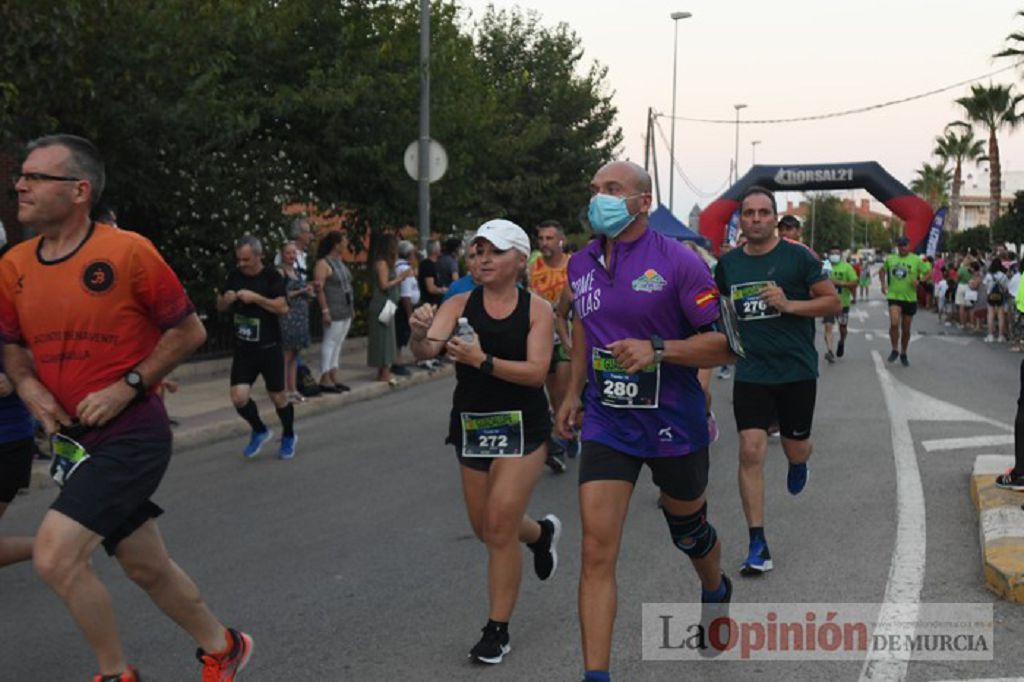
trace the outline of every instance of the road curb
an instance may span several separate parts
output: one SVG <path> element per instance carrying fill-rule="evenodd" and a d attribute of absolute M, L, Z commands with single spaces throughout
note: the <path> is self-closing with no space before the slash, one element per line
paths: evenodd
<path fill-rule="evenodd" d="M 994 483 L 996 476 L 1003 473 L 1014 464 L 1014 457 L 1005 455 L 981 455 L 976 458 L 971 479 L 970 493 L 972 501 L 979 514 L 979 534 L 985 580 L 988 587 L 997 594 L 1011 602 L 1024 603 L 1024 498 L 1024 494 L 997 488 Z"/>
<path fill-rule="evenodd" d="M 297 430 L 301 430 L 301 419 L 323 413 L 349 404 L 361 402 L 404 390 L 408 388 L 454 375 L 454 365 L 443 364 L 439 369 L 428 372 L 416 370 L 412 376 L 401 378 L 394 388 L 385 382 L 374 382 L 354 387 L 351 391 L 340 394 L 326 394 L 295 406 L 296 419 L 299 426 Z M 174 449 L 176 454 L 199 446 L 249 434 L 249 426 L 231 410 L 224 418 L 208 424 L 174 431 Z M 50 461 L 36 461 L 33 465 L 30 489 L 42 489 L 55 485 L 49 473 Z M 269 423 L 276 423 L 277 417 L 269 400 L 260 412 L 262 418 Z M 226 407 L 230 407 L 225 395 Z"/>

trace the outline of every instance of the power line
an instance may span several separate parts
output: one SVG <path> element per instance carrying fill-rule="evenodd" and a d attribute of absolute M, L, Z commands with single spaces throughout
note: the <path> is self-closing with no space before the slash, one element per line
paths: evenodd
<path fill-rule="evenodd" d="M 727 187 L 729 180 L 725 180 L 720 187 L 712 192 L 707 192 L 699 188 L 686 174 L 680 165 L 678 159 L 675 159 L 673 165 L 675 169 L 688 187 L 700 198 L 711 198 L 716 197 Z M 659 134 L 666 147 L 670 144 L 659 121 L 655 118 L 654 122 Z"/>
<path fill-rule="evenodd" d="M 1024 60 L 989 73 L 937 89 L 903 98 L 863 107 L 830 113 L 790 118 L 753 120 L 745 119 L 740 121 L 740 125 L 759 124 L 779 124 L 812 121 L 849 116 L 898 105 L 939 94 L 1016 68 L 1022 65 Z M 737 125 L 737 121 L 733 119 L 706 119 L 676 116 L 676 120 L 691 122 L 717 124 Z M 669 115 L 656 113 L 654 117 L 672 119 Z"/>

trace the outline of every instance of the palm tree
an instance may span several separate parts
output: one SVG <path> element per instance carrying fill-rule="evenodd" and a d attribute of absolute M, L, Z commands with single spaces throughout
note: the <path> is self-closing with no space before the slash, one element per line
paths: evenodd
<path fill-rule="evenodd" d="M 974 139 L 973 129 L 967 127 L 961 135 L 957 135 L 951 124 L 944 131 L 944 136 L 935 137 L 936 146 L 933 153 L 941 159 L 944 166 L 952 161 L 954 165 L 950 206 L 950 232 L 956 232 L 958 228 L 960 201 L 960 195 L 962 180 L 962 166 L 964 162 L 975 162 L 984 157 L 984 141 Z"/>
<path fill-rule="evenodd" d="M 1021 47 L 1008 47 L 1004 50 L 994 55 L 994 57 L 999 58 L 1007 57 L 1017 59 L 1024 57 L 1024 33 L 1018 32 L 1014 32 L 1007 36 L 1006 40 L 1010 43 Z M 1024 11 L 1018 11 L 1016 15 L 1024 17 Z"/>
<path fill-rule="evenodd" d="M 927 201 L 933 208 L 937 208 L 945 203 L 948 197 L 947 190 L 953 176 L 945 165 L 923 163 L 921 168 L 915 171 L 917 176 L 911 183 L 910 188 L 917 194 Z"/>
<path fill-rule="evenodd" d="M 997 133 L 1002 128 L 1013 129 L 1022 122 L 1022 115 L 1016 109 L 1024 95 L 1013 95 L 1012 86 L 1000 85 L 991 86 L 971 85 L 972 95 L 956 100 L 965 110 L 969 122 L 958 121 L 955 125 L 961 125 L 969 128 L 973 123 L 982 124 L 988 129 L 988 160 L 990 167 L 990 215 L 989 224 L 992 225 L 999 216 L 1001 199 L 1001 169 Z"/>

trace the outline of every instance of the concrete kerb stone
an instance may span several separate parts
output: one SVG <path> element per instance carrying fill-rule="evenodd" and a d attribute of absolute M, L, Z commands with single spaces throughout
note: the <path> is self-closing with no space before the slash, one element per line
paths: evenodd
<path fill-rule="evenodd" d="M 988 587 L 997 594 L 1010 601 L 1024 604 L 1024 507 L 1024 494 L 995 487 L 995 477 L 1014 465 L 1014 457 L 1005 455 L 981 455 L 976 458 L 972 474 L 970 490 L 972 501 L 979 514 L 979 534 L 985 580 Z"/>
<path fill-rule="evenodd" d="M 350 391 L 342 394 L 326 394 L 303 403 L 294 405 L 297 420 L 305 416 L 311 416 L 332 410 L 347 404 L 365 401 L 454 374 L 454 366 L 445 365 L 431 372 L 418 372 L 409 377 L 401 379 L 394 388 L 385 382 L 375 382 L 371 384 L 355 387 Z M 179 452 L 232 437 L 249 435 L 250 430 L 247 424 L 232 412 L 229 418 L 210 424 L 175 433 L 174 442 L 175 451 Z M 275 411 L 271 408 L 263 408 L 260 417 L 270 424 L 274 424 L 278 420 Z M 297 423 L 297 431 L 301 436 L 300 424 Z"/>

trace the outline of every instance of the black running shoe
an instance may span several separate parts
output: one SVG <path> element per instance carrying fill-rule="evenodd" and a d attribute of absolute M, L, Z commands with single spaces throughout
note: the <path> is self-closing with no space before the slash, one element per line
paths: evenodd
<path fill-rule="evenodd" d="M 483 635 L 479 642 L 472 648 L 469 654 L 469 658 L 482 663 L 497 664 L 501 662 L 504 656 L 510 652 L 510 639 L 507 631 L 502 632 L 490 626 L 486 626 L 482 629 Z"/>
<path fill-rule="evenodd" d="M 1012 468 L 1005 473 L 996 477 L 995 484 L 997 487 L 1017 492 L 1024 492 L 1024 475 L 1019 474 Z"/>
<path fill-rule="evenodd" d="M 546 580 L 555 574 L 558 564 L 557 546 L 562 530 L 562 525 L 559 518 L 553 514 L 549 514 L 539 521 L 542 527 L 542 537 L 535 543 L 526 545 L 533 552 L 535 573 L 540 580 Z"/>
<path fill-rule="evenodd" d="M 548 453 L 545 463 L 551 470 L 554 474 L 561 474 L 566 472 L 567 467 L 560 454 Z"/>
<path fill-rule="evenodd" d="M 899 355 L 899 359 L 901 364 L 905 367 L 909 367 L 909 361 L 907 356 L 908 355 L 904 353 Z"/>
<path fill-rule="evenodd" d="M 836 352 L 836 357 L 841 358 L 844 356 L 845 348 L 845 343 L 841 341 L 838 344 Z"/>
<path fill-rule="evenodd" d="M 830 364 L 834 364 L 836 357 L 831 350 L 828 350 L 824 356 L 825 360 Z"/>
<path fill-rule="evenodd" d="M 897 350 L 892 350 L 887 359 L 887 362 L 892 363 L 896 362 L 899 358 L 899 354 Z"/>

